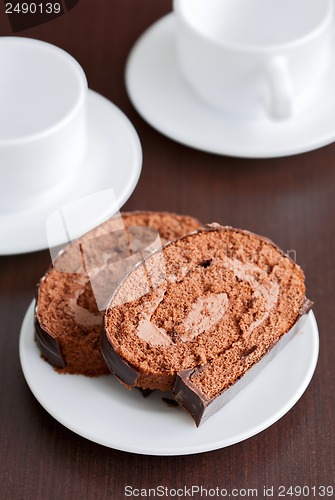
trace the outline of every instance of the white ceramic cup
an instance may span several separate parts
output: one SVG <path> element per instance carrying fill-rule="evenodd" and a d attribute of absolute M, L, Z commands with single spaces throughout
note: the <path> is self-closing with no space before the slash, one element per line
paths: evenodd
<path fill-rule="evenodd" d="M 272 119 L 288 119 L 297 108 L 306 104 L 318 87 L 328 68 L 332 57 L 333 17 L 333 0 L 174 0 L 174 10 L 177 22 L 177 56 L 181 72 L 194 91 L 208 104 L 227 113 L 244 117 L 257 117 L 266 116 Z"/>
<path fill-rule="evenodd" d="M 86 134 L 86 114 L 87 80 L 81 67 L 75 59 L 63 50 L 50 44 L 36 40 L 17 37 L 0 37 L 0 215 L 21 210 L 28 210 L 45 201 L 56 194 L 73 174 L 85 154 Z"/>

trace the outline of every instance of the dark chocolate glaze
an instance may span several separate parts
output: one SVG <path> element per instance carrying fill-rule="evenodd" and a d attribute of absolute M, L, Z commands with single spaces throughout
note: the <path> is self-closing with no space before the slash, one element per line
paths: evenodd
<path fill-rule="evenodd" d="M 213 398 L 209 398 L 198 389 L 192 382 L 192 376 L 200 371 L 201 367 L 178 372 L 172 391 L 177 402 L 186 410 L 190 413 L 196 423 L 197 427 L 222 408 L 239 392 L 255 378 L 258 374 L 287 344 L 302 327 L 307 318 L 307 314 L 311 308 L 312 302 L 305 298 L 298 317 L 293 327 L 271 346 L 266 354 L 242 376 L 239 380 L 223 391 L 217 396 Z"/>
<path fill-rule="evenodd" d="M 101 332 L 101 351 L 105 361 L 108 367 L 113 374 L 123 383 L 128 386 L 135 386 L 139 376 L 139 372 L 127 362 L 120 356 L 115 348 L 112 344 L 107 338 L 105 327 L 105 321 L 103 321 Z"/>
<path fill-rule="evenodd" d="M 149 389 L 144 389 L 140 387 L 137 387 L 137 388 L 141 393 L 144 398 L 146 398 L 150 396 L 154 391 L 155 390 Z"/>
<path fill-rule="evenodd" d="M 52 365 L 58 368 L 65 368 L 65 361 L 62 355 L 58 341 L 48 332 L 42 328 L 35 314 L 35 340 L 44 358 Z"/>
<path fill-rule="evenodd" d="M 45 275 L 41 279 L 37 286 L 35 298 L 34 321 L 35 333 L 34 338 L 37 345 L 46 361 L 56 368 L 63 368 L 67 365 L 63 355 L 61 351 L 60 345 L 57 339 L 47 330 L 43 327 L 39 317 L 38 310 L 39 293 L 41 285 L 45 278 L 49 273 L 52 269 L 52 265 L 50 265 Z M 64 250 L 61 250 L 58 255 L 62 254 Z"/>

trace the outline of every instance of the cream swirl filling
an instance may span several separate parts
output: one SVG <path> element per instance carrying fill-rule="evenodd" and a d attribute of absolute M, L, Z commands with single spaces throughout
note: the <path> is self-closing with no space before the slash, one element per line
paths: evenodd
<path fill-rule="evenodd" d="M 190 341 L 205 331 L 210 331 L 222 319 L 226 312 L 229 304 L 227 293 L 221 293 L 219 294 L 212 294 L 205 297 L 200 297 L 193 303 L 189 312 L 183 320 L 177 330 L 183 342 Z"/>
<path fill-rule="evenodd" d="M 79 299 L 83 292 L 81 288 L 78 288 L 74 294 L 69 300 L 68 305 L 68 310 L 72 315 L 76 323 L 85 327 L 90 327 L 97 326 L 101 325 L 102 319 L 102 312 L 96 311 L 97 312 L 92 312 L 78 304 Z M 86 282 L 86 278 L 83 274 L 79 282 L 85 287 Z"/>
<path fill-rule="evenodd" d="M 174 329 L 182 343 L 191 341 L 204 332 L 209 332 L 223 319 L 229 308 L 229 298 L 227 293 L 210 294 L 196 298 L 186 315 Z M 220 261 L 220 266 L 232 271 L 237 278 L 247 282 L 252 288 L 252 300 L 260 300 L 262 307 L 259 317 L 250 323 L 247 333 L 251 334 L 253 330 L 262 324 L 269 316 L 278 301 L 279 291 L 279 285 L 277 281 L 271 280 L 266 271 L 251 263 L 244 263 L 239 260 L 227 257 L 224 262 Z M 169 346 L 173 344 L 172 338 L 165 329 L 154 324 L 151 320 L 153 315 L 163 300 L 166 292 L 162 287 L 153 291 L 152 301 L 142 309 L 136 333 L 138 337 L 154 346 Z M 177 281 L 173 276 L 168 282 L 173 283 Z M 210 265 L 216 266 L 215 258 Z"/>
<path fill-rule="evenodd" d="M 279 285 L 277 281 L 271 281 L 266 272 L 254 264 L 248 263 L 243 263 L 237 259 L 232 259 L 228 258 L 224 265 L 230 270 L 232 270 L 237 278 L 247 281 L 254 290 L 252 298 L 264 300 L 266 310 L 261 317 L 250 324 L 249 333 L 251 333 L 254 329 L 262 324 L 268 317 L 271 311 L 277 303 L 279 294 Z M 255 278 L 255 274 L 260 278 L 261 278 L 266 282 L 262 284 Z"/>

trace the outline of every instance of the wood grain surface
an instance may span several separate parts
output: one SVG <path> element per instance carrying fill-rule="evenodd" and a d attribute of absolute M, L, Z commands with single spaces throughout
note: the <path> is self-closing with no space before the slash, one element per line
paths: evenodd
<path fill-rule="evenodd" d="M 334 486 L 335 348 L 334 322 L 335 244 L 335 145 L 297 156 L 270 160 L 245 160 L 207 154 L 178 144 L 159 134 L 138 115 L 127 97 L 124 81 L 124 67 L 129 50 L 140 34 L 153 22 L 172 9 L 170 0 L 81 0 L 72 10 L 51 22 L 21 31 L 16 35 L 37 38 L 59 45 L 78 59 L 87 74 L 89 86 L 110 99 L 127 114 L 139 133 L 144 155 L 143 170 L 138 186 L 124 208 L 129 209 L 167 210 L 191 214 L 206 222 L 214 221 L 248 229 L 270 237 L 284 249 L 296 251 L 297 260 L 304 270 L 307 278 L 308 296 L 315 302 L 314 311 L 319 325 L 321 348 L 316 373 L 305 394 L 289 413 L 268 429 L 248 440 L 221 450 L 185 457 L 154 457 L 131 454 L 106 448 L 79 437 L 53 419 L 34 398 L 25 381 L 19 363 L 18 342 L 21 323 L 26 310 L 35 293 L 35 285 L 48 266 L 50 259 L 48 251 L 0 258 L 0 499 L 12 500 L 79 499 L 125 499 L 125 485 L 151 489 L 160 484 L 173 489 L 199 485 L 209 488 L 257 488 L 259 498 L 265 498 L 262 487 L 295 486 Z M 11 27 L 1 4 L 0 9 L 0 35 L 12 35 Z"/>

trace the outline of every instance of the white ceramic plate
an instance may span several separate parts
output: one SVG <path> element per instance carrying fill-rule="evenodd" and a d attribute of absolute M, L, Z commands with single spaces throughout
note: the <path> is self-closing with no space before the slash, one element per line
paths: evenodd
<path fill-rule="evenodd" d="M 139 391 L 133 390 L 129 392 L 112 376 L 89 378 L 78 375 L 60 375 L 47 363 L 41 359 L 39 351 L 34 341 L 33 312 L 33 302 L 27 312 L 22 326 L 20 338 L 20 359 L 24 375 L 31 390 L 43 407 L 62 424 L 76 433 L 90 440 L 108 447 L 130 452 L 152 455 L 185 455 L 213 450 L 228 446 L 246 439 L 264 430 L 283 416 L 300 398 L 309 384 L 317 364 L 319 340 L 317 326 L 314 315 L 310 312 L 304 327 L 263 370 L 259 375 L 219 412 L 197 429 L 191 417 L 182 409 L 168 406 L 162 401 L 160 393 L 154 393 L 148 398 L 144 398 Z"/>
<path fill-rule="evenodd" d="M 177 65 L 175 45 L 176 23 L 174 14 L 168 14 L 152 26 L 140 37 L 130 54 L 126 69 L 126 83 L 128 92 L 132 102 L 144 119 L 159 131 L 171 138 L 186 145 L 209 152 L 240 157 L 260 158 L 286 156 L 309 151 L 333 142 L 335 138 L 335 58 L 326 78 L 314 99 L 290 119 L 285 121 L 272 121 L 266 118 L 257 120 L 246 120 L 240 117 L 229 116 L 210 107 L 198 99 L 181 75 Z"/>
<path fill-rule="evenodd" d="M 89 89 L 88 98 L 88 132 L 87 153 L 73 178 L 64 186 L 62 191 L 55 193 L 53 197 L 43 203 L 24 212 L 0 214 L 0 255 L 21 253 L 39 250 L 49 247 L 46 228 L 49 217 L 64 207 L 74 204 L 79 200 L 88 200 L 97 193 L 109 190 L 115 194 L 110 197 L 110 202 L 101 204 L 99 211 L 88 203 L 85 210 L 76 210 L 76 226 L 81 228 L 82 232 L 87 231 L 118 211 L 127 200 L 135 188 L 141 171 L 142 161 L 142 152 L 140 142 L 135 129 L 123 112 L 107 99 Z M 59 232 L 60 237 L 53 238 L 53 243 L 57 246 L 67 242 L 63 233 Z"/>

